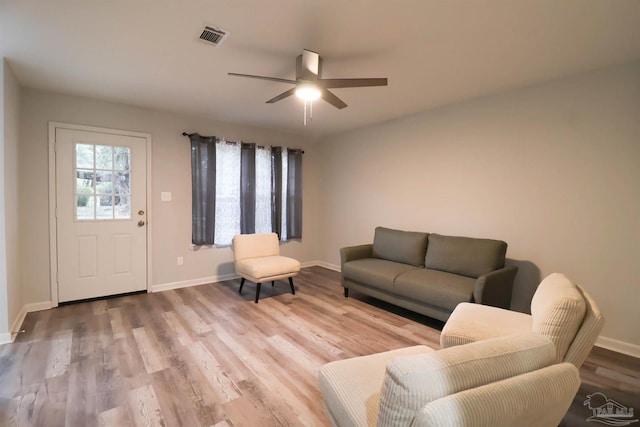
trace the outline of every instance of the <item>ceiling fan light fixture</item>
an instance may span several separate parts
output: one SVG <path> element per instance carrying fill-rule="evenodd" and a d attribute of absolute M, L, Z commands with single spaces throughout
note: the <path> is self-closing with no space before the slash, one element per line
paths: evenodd
<path fill-rule="evenodd" d="M 306 101 L 313 101 L 319 99 L 321 96 L 321 91 L 317 86 L 310 83 L 304 83 L 298 85 L 295 90 L 295 93 L 297 97 Z"/>

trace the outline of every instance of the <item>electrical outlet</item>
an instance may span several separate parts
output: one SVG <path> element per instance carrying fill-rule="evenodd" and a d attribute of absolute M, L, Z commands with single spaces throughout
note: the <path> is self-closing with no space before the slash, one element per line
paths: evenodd
<path fill-rule="evenodd" d="M 179 265 L 183 265 L 183 257 L 178 257 L 177 260 L 177 264 Z"/>

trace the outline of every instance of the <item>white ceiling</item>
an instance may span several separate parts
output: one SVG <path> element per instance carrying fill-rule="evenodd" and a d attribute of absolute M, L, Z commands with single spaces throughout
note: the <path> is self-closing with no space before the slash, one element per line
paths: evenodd
<path fill-rule="evenodd" d="M 597 68 L 640 59 L 640 0 L 278 0 L 140 1 L 0 0 L 0 54 L 5 56 L 23 86 L 254 125 L 319 137 L 399 117 L 434 107 Z M 295 79 L 295 59 L 305 47 L 323 56 L 323 78 L 388 77 L 389 87 L 336 89 L 332 91 L 350 106 L 340 111 L 321 101 L 313 105 L 314 120 L 304 128 L 302 102 L 293 96 L 273 105 L 264 102 L 291 87 L 286 84 L 227 76 L 227 71 Z M 218 48 L 198 39 L 205 24 L 231 31 L 231 36 Z"/>

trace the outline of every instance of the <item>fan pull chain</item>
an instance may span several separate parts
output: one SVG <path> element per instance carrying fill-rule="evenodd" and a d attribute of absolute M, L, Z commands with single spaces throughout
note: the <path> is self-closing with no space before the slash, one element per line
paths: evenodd
<path fill-rule="evenodd" d="M 309 110 L 309 121 L 312 121 L 313 117 L 313 102 L 312 100 L 306 101 L 308 100 L 304 100 L 304 118 L 303 122 L 305 127 L 307 124 L 307 106 Z"/>
<path fill-rule="evenodd" d="M 308 100 L 304 100 L 304 118 L 303 122 L 305 127 L 307 124 L 307 105 L 309 108 L 309 121 L 312 121 L 313 117 L 313 102 L 312 100 L 306 101 Z"/>

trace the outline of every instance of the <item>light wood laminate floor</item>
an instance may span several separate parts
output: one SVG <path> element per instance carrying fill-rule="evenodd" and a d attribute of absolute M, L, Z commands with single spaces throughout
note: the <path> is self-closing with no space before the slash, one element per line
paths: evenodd
<path fill-rule="evenodd" d="M 276 287 L 264 286 L 259 304 L 253 302 L 254 286 L 247 282 L 242 296 L 238 295 L 239 280 L 235 280 L 151 294 L 139 294 L 63 306 L 50 310 L 28 314 L 16 343 L 0 346 L 0 426 L 324 426 L 330 424 L 323 410 L 317 377 L 319 367 L 330 361 L 420 344 L 438 348 L 441 323 L 356 294 L 349 298 L 343 296 L 338 273 L 318 267 L 305 268 L 295 279 L 296 295 L 291 295 L 288 282 L 276 282 Z M 587 394 L 597 391 L 640 412 L 640 360 L 596 348 L 582 368 L 583 385 L 562 426 L 592 425 L 585 421 L 591 412 L 581 404 Z"/>

